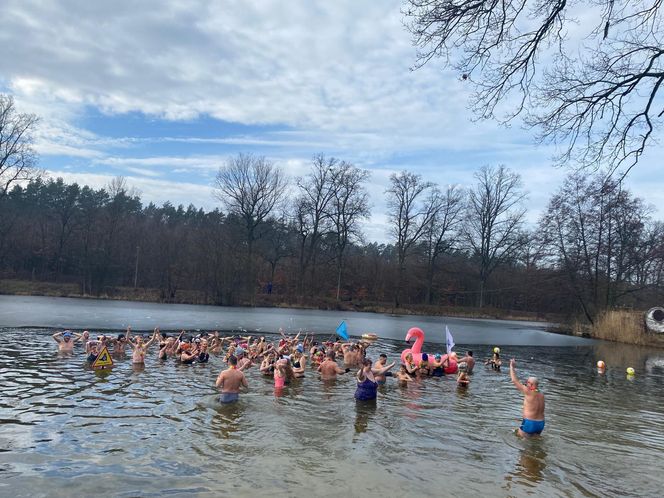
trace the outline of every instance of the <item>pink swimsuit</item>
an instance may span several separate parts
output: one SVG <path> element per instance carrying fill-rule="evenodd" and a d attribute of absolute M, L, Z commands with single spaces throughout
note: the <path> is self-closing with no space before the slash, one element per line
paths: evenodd
<path fill-rule="evenodd" d="M 275 370 L 274 375 L 274 387 L 277 388 L 283 388 L 285 384 L 285 377 L 280 377 L 277 370 Z"/>

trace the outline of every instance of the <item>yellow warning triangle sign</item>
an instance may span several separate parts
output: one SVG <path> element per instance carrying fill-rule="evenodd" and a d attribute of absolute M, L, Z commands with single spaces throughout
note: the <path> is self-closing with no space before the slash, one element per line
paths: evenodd
<path fill-rule="evenodd" d="M 92 368 L 99 369 L 107 368 L 113 366 L 113 361 L 108 351 L 107 347 L 104 347 L 95 360 L 92 365 Z"/>

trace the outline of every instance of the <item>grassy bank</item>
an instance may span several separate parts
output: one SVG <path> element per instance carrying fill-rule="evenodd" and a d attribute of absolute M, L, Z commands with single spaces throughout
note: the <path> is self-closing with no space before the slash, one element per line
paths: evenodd
<path fill-rule="evenodd" d="M 263 307 L 291 308 L 367 312 L 398 315 L 423 315 L 508 320 L 558 322 L 560 317 L 532 312 L 520 312 L 491 308 L 455 307 L 426 305 L 405 305 L 395 309 L 391 304 L 362 301 L 338 301 L 332 298 L 312 298 L 304 299 L 274 294 L 270 295 L 262 294 L 256 296 L 253 305 Z M 13 295 L 27 295 L 119 300 L 181 304 L 217 305 L 210 297 L 199 291 L 179 290 L 174 296 L 164 299 L 159 289 L 152 289 L 124 287 L 107 288 L 101 295 L 91 295 L 81 294 L 79 285 L 70 283 L 56 283 L 14 280 L 0 280 L 0 294 Z M 250 303 L 234 303 L 241 306 Z"/>
<path fill-rule="evenodd" d="M 648 331 L 644 318 L 644 313 L 640 311 L 622 310 L 609 310 L 600 315 L 593 326 L 589 328 L 590 334 L 593 338 L 644 346 L 649 346 L 664 347 L 664 334 L 659 334 Z"/>

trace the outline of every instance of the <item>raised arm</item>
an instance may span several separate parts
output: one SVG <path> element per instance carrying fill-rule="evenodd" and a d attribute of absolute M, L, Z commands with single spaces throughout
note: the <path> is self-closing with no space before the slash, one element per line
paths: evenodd
<path fill-rule="evenodd" d="M 391 364 L 385 366 L 385 367 L 377 369 L 372 367 L 372 371 L 374 374 L 381 375 L 392 369 L 395 366 L 396 362 L 392 362 Z"/>
<path fill-rule="evenodd" d="M 52 337 L 57 343 L 60 343 L 63 335 L 63 332 L 57 332 L 53 334 Z"/>
<path fill-rule="evenodd" d="M 515 363 L 516 365 L 515 359 L 511 359 L 510 362 L 510 376 L 512 381 L 516 388 L 524 394 L 527 394 L 528 391 L 527 387 L 522 384 L 518 379 L 516 375 L 515 368 Z"/>
<path fill-rule="evenodd" d="M 158 328 L 155 328 L 153 335 L 149 341 L 145 344 L 145 349 L 147 350 L 149 347 L 156 339 L 158 331 Z"/>

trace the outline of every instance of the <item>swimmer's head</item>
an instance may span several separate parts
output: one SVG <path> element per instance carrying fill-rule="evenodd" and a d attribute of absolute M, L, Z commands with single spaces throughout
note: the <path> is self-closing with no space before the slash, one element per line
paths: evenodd
<path fill-rule="evenodd" d="M 606 366 L 605 362 L 601 360 L 600 359 L 597 363 L 597 368 L 602 369 L 604 369 Z"/>
<path fill-rule="evenodd" d="M 493 350 L 493 352 L 497 354 L 500 353 L 500 348 L 498 347 L 494 347 Z"/>
<path fill-rule="evenodd" d="M 63 334 L 63 338 L 65 341 L 69 341 L 70 340 L 72 336 L 71 332 L 67 331 L 66 330 Z"/>
<path fill-rule="evenodd" d="M 472 357 L 473 357 L 473 353 L 472 351 L 468 351 L 467 354 L 467 356 Z"/>
<path fill-rule="evenodd" d="M 125 335 L 123 334 L 118 334 L 117 340 L 119 341 L 123 341 L 125 339 Z"/>
<path fill-rule="evenodd" d="M 228 360 L 229 365 L 234 366 L 238 365 L 237 364 L 237 358 L 233 355 L 231 355 Z"/>
<path fill-rule="evenodd" d="M 413 359 L 413 357 L 411 353 L 408 353 L 405 357 L 406 360 L 408 361 L 412 361 Z"/>
<path fill-rule="evenodd" d="M 302 343 L 299 343 L 296 348 L 296 351 L 302 353 L 304 351 L 304 347 Z"/>
<path fill-rule="evenodd" d="M 364 367 L 367 367 L 372 365 L 372 360 L 368 358 L 365 358 L 362 363 Z"/>
<path fill-rule="evenodd" d="M 635 374 L 635 372 L 634 368 L 630 367 L 629 366 L 626 370 L 627 375 L 631 376 Z"/>
<path fill-rule="evenodd" d="M 436 353 L 434 357 L 436 361 L 437 360 L 441 360 L 442 359 L 442 355 L 440 353 Z"/>
<path fill-rule="evenodd" d="M 529 377 L 526 382 L 527 387 L 532 390 L 536 390 L 538 387 L 538 381 L 537 377 Z"/>
<path fill-rule="evenodd" d="M 423 353 L 421 356 L 422 363 L 423 362 L 428 362 L 428 355 L 427 353 Z"/>
<path fill-rule="evenodd" d="M 239 347 L 235 350 L 236 357 L 237 356 L 239 357 L 244 355 L 245 351 L 243 348 Z"/>

